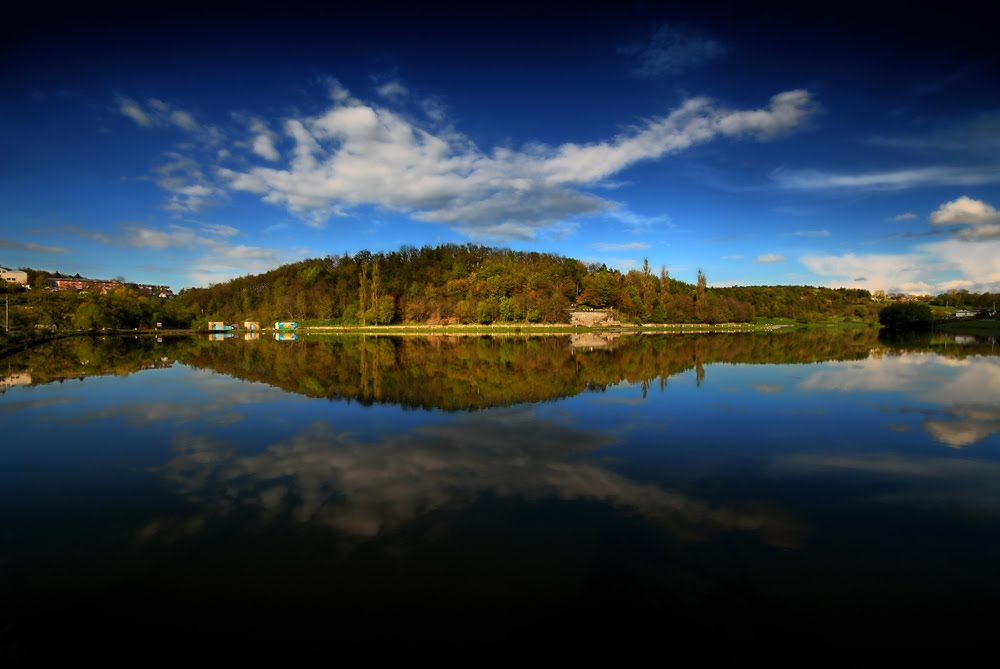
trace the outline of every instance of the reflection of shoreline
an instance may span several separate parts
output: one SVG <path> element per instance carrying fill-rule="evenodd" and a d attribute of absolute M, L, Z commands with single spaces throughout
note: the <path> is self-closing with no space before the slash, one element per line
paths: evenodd
<path fill-rule="evenodd" d="M 262 341 L 251 350 L 235 346 L 191 346 L 179 352 L 179 358 L 186 364 L 272 385 L 301 395 L 356 401 L 366 405 L 383 403 L 418 408 L 464 411 L 552 400 L 626 383 L 654 383 L 693 370 L 699 384 L 705 381 L 707 366 L 716 362 L 751 364 L 774 363 L 811 363 L 829 360 L 865 360 L 876 345 L 875 330 L 861 330 L 850 335 L 813 331 L 781 334 L 726 334 L 712 335 L 589 333 L 554 336 L 440 336 L 418 337 L 343 335 L 300 339 L 294 346 L 281 349 Z"/>
<path fill-rule="evenodd" d="M 362 539 L 395 532 L 414 520 L 431 512 L 463 510 L 485 495 L 526 500 L 600 501 L 625 513 L 634 513 L 682 537 L 693 538 L 729 531 L 756 533 L 767 544 L 796 547 L 802 531 L 786 513 L 768 507 L 714 506 L 653 484 L 637 483 L 586 458 L 587 454 L 610 443 L 609 437 L 537 418 L 530 410 L 518 409 L 461 415 L 447 424 L 427 426 L 374 443 L 357 440 L 348 434 L 335 432 L 327 423 L 316 423 L 258 454 L 240 455 L 235 449 L 197 437 L 176 443 L 179 454 L 163 467 L 164 474 L 187 497 L 207 509 L 197 517 L 149 523 L 140 536 L 170 540 L 247 509 L 255 509 L 260 523 L 286 517 L 300 524 L 327 526 L 343 534 Z"/>

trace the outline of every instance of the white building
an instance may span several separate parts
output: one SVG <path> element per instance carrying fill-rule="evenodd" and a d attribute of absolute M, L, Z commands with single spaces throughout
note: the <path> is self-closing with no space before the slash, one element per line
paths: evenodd
<path fill-rule="evenodd" d="M 27 285 L 28 281 L 28 277 L 26 271 L 7 269 L 9 268 L 0 267 L 0 279 L 9 283 L 21 285 Z"/>

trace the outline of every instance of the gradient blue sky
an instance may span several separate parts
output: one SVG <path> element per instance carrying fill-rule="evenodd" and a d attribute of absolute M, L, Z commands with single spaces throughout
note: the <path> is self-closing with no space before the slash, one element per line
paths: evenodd
<path fill-rule="evenodd" d="M 712 285 L 806 284 L 937 293 L 953 288 L 1000 290 L 1000 60 L 992 23 L 966 2 L 952 2 L 925 10 L 876 3 L 836 4 L 819 16 L 775 2 L 747 6 L 584 2 L 568 4 L 477 3 L 477 14 L 440 4 L 401 9 L 386 4 L 371 12 L 171 4 L 158 13 L 38 8 L 33 16 L 4 26 L 0 51 L 0 263 L 180 287 L 202 286 L 309 257 L 464 242 L 557 253 L 626 270 L 648 262 L 692 283 L 700 267 Z"/>

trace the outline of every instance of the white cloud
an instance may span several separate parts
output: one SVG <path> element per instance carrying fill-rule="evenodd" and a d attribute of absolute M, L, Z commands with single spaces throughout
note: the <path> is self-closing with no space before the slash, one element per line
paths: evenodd
<path fill-rule="evenodd" d="M 799 259 L 806 267 L 816 274 L 828 279 L 827 285 L 833 287 L 863 288 L 873 290 L 900 291 L 918 293 L 930 292 L 932 276 L 928 274 L 929 259 L 922 254 L 878 254 L 858 255 L 849 253 L 839 256 L 805 256 Z"/>
<path fill-rule="evenodd" d="M 772 178 L 779 187 L 796 190 L 822 190 L 841 189 L 874 190 L 888 191 L 930 186 L 961 185 L 979 185 L 1000 182 L 1000 168 L 988 166 L 975 167 L 932 166 L 926 167 L 876 172 L 858 173 L 834 173 L 817 170 L 780 170 L 773 173 Z"/>
<path fill-rule="evenodd" d="M 132 100 L 127 98 L 118 99 L 119 111 L 124 115 L 132 119 L 137 124 L 142 127 L 151 127 L 153 124 L 153 120 L 142 108 L 139 104 Z"/>
<path fill-rule="evenodd" d="M 956 225 L 964 225 L 969 226 L 959 231 L 958 236 L 963 239 L 974 240 L 1000 238 L 1000 211 L 985 202 L 962 196 L 953 201 L 942 204 L 930 217 L 931 224 L 935 226 Z"/>
<path fill-rule="evenodd" d="M 722 116 L 719 121 L 720 128 L 724 134 L 734 136 L 749 135 L 759 140 L 772 139 L 799 127 L 803 123 L 815 112 L 815 107 L 807 90 L 793 90 L 773 96 L 769 108 L 755 110 L 731 112 Z"/>
<path fill-rule="evenodd" d="M 224 195 L 223 191 L 214 185 L 204 174 L 195 160 L 174 152 L 165 154 L 166 161 L 153 169 L 156 183 L 170 194 L 165 205 L 166 209 L 177 212 L 198 212 L 218 202 Z"/>
<path fill-rule="evenodd" d="M 780 254 L 773 253 L 761 255 L 756 258 L 756 262 L 761 263 L 776 263 L 785 262 L 786 259 L 784 255 Z"/>
<path fill-rule="evenodd" d="M 257 155 L 267 160 L 274 161 L 278 161 L 281 157 L 276 147 L 278 137 L 264 122 L 254 119 L 250 124 L 250 129 L 254 134 L 252 141 L 252 151 Z"/>
<path fill-rule="evenodd" d="M 162 230 L 136 223 L 124 227 L 123 242 L 128 246 L 138 248 L 195 250 L 199 254 L 194 259 L 184 261 L 189 268 L 188 275 L 195 285 L 202 286 L 225 281 L 240 276 L 265 272 L 292 260 L 287 251 L 263 247 L 232 244 L 219 238 L 232 236 L 238 233 L 237 229 L 222 225 L 205 225 L 199 232 L 187 226 L 171 225 Z"/>
<path fill-rule="evenodd" d="M 501 147 L 485 153 L 468 138 L 451 129 L 434 132 L 393 111 L 358 101 L 337 83 L 331 83 L 333 106 L 318 116 L 287 119 L 283 130 L 295 145 L 287 168 L 253 167 L 242 172 L 222 167 L 217 173 L 234 189 L 258 193 L 264 201 L 285 207 L 312 224 L 319 224 L 339 208 L 368 203 L 407 213 L 420 220 L 447 223 L 473 236 L 509 234 L 509 238 L 534 238 L 538 230 L 578 215 L 615 209 L 618 205 L 582 190 L 640 161 L 656 159 L 720 137 L 747 137 L 764 140 L 799 128 L 815 109 L 807 91 L 791 91 L 774 96 L 767 108 L 747 111 L 729 111 L 704 98 L 690 99 L 668 115 L 652 119 L 608 141 L 582 145 L 569 143 L 556 147 L 533 145 L 517 151 Z"/>
<path fill-rule="evenodd" d="M 825 279 L 824 285 L 835 287 L 863 288 L 873 290 L 899 291 L 915 294 L 939 294 L 955 287 L 964 287 L 977 292 L 1000 290 L 1000 240 L 986 240 L 972 245 L 957 238 L 944 241 L 917 246 L 914 252 L 905 254 L 878 254 L 858 255 L 850 253 L 838 256 L 805 256 L 799 260 L 814 273 Z"/>
<path fill-rule="evenodd" d="M 894 221 L 901 221 L 912 220 L 918 217 L 915 213 L 907 212 L 906 213 L 902 213 L 895 216 L 893 218 Z"/>
<path fill-rule="evenodd" d="M 130 118 L 140 126 L 145 128 L 173 126 L 193 133 L 198 132 L 202 129 L 189 112 L 175 108 L 165 102 L 154 98 L 147 100 L 145 109 L 142 104 L 128 97 L 119 97 L 117 101 L 119 112 Z"/>
<path fill-rule="evenodd" d="M 831 233 L 825 229 L 820 230 L 812 230 L 796 231 L 792 233 L 793 236 L 805 238 L 825 238 L 829 237 Z"/>
<path fill-rule="evenodd" d="M 975 283 L 978 291 L 994 291 L 1000 288 L 1000 239 L 991 239 L 973 244 L 957 239 L 950 240 L 923 245 L 921 249 L 937 258 L 960 275 L 964 279 Z"/>
<path fill-rule="evenodd" d="M 386 83 L 378 87 L 376 90 L 379 95 L 390 100 L 396 100 L 408 95 L 408 91 L 406 87 L 402 85 L 399 81 L 394 80 Z"/>
<path fill-rule="evenodd" d="M 169 123 L 175 126 L 191 132 L 197 131 L 199 127 L 192 116 L 187 112 L 180 110 L 174 110 L 169 113 Z"/>
<path fill-rule="evenodd" d="M 635 57 L 637 62 L 632 71 L 633 75 L 643 78 L 655 78 L 666 75 L 675 75 L 724 55 L 728 49 L 723 43 L 707 35 L 699 34 L 685 29 L 663 25 L 655 32 L 648 45 L 631 45 L 618 50 L 623 54 Z"/>

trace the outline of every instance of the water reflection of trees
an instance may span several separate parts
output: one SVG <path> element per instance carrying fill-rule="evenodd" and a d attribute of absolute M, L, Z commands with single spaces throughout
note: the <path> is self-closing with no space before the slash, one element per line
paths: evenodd
<path fill-rule="evenodd" d="M 951 358 L 961 358 L 980 355 L 991 356 L 1000 355 L 1000 343 L 995 335 L 976 335 L 941 332 L 895 332 L 884 330 L 879 332 L 878 341 L 895 352 L 932 352 Z"/>
<path fill-rule="evenodd" d="M 953 359 L 1000 355 L 1000 348 L 992 338 L 935 333 L 890 337 L 867 328 L 842 332 L 815 330 L 780 334 L 592 335 L 586 338 L 563 336 L 431 336 L 405 337 L 350 335 L 305 337 L 293 342 L 227 340 L 218 342 L 186 337 L 77 337 L 58 340 L 23 352 L 0 363 L 11 373 L 30 372 L 33 385 L 95 375 L 125 374 L 172 365 L 173 360 L 312 397 L 452 410 L 467 410 L 568 397 L 587 391 L 599 391 L 623 382 L 663 387 L 671 376 L 692 371 L 697 384 L 711 378 L 710 364 L 799 364 L 838 360 L 857 360 L 909 352 L 930 352 Z"/>
<path fill-rule="evenodd" d="M 82 379 L 88 376 L 113 375 L 126 375 L 144 370 L 170 367 L 174 360 L 170 351 L 153 337 L 143 336 L 86 336 L 57 339 L 21 352 L 0 362 L 4 372 L 30 372 L 33 386 L 73 379 Z"/>
<path fill-rule="evenodd" d="M 221 342 L 187 341 L 176 354 L 186 364 L 272 385 L 307 396 L 345 399 L 366 404 L 389 403 L 412 407 L 467 410 L 568 397 L 587 391 L 600 391 L 621 382 L 664 385 L 670 377 L 693 369 L 698 384 L 706 378 L 706 365 L 714 363 L 809 363 L 822 361 L 864 359 L 876 344 L 874 330 L 864 329 L 845 334 L 816 331 L 775 335 L 728 334 L 702 335 L 631 335 L 609 339 L 606 345 L 575 346 L 568 336 L 482 337 L 437 336 L 419 337 L 360 336 L 312 337 L 289 346 L 274 342 Z"/>

